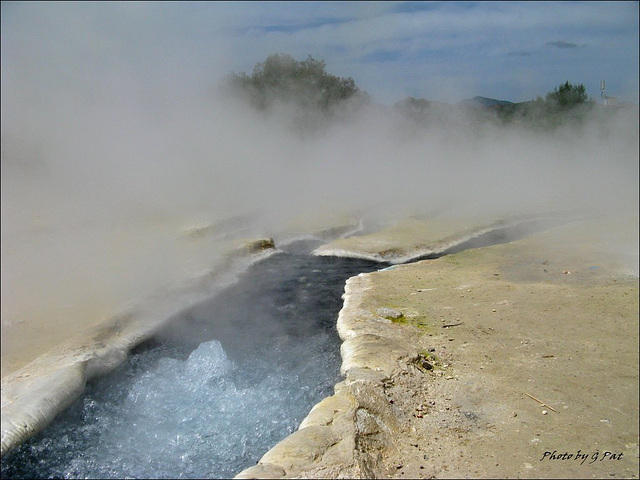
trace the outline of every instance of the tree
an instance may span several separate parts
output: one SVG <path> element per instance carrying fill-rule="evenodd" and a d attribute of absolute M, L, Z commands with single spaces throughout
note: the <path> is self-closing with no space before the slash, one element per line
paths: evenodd
<path fill-rule="evenodd" d="M 567 81 L 547 94 L 545 98 L 539 97 L 532 101 L 514 104 L 499 110 L 499 117 L 504 124 L 518 124 L 532 128 L 550 131 L 566 125 L 579 127 L 587 120 L 592 113 L 595 102 L 588 99 L 584 84 L 574 85 Z"/>
<path fill-rule="evenodd" d="M 352 78 L 342 78 L 329 74 L 325 71 L 326 63 L 322 60 L 316 60 L 310 54 L 305 61 L 296 61 L 292 56 L 285 54 L 273 54 L 268 56 L 265 62 L 256 64 L 251 76 L 244 74 L 232 74 L 230 81 L 236 92 L 248 98 L 254 106 L 260 109 L 266 109 L 275 103 L 292 103 L 300 107 L 328 111 L 345 100 L 357 96 L 364 100 L 368 98 L 367 94 L 360 91 Z"/>
<path fill-rule="evenodd" d="M 546 99 L 549 102 L 553 105 L 563 108 L 571 108 L 577 105 L 586 103 L 588 99 L 585 87 L 583 84 L 577 85 L 572 85 L 568 80 L 566 82 L 547 94 Z"/>

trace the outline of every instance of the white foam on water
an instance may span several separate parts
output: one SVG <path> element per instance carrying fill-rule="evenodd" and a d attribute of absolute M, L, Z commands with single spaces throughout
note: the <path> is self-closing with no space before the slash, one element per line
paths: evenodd
<path fill-rule="evenodd" d="M 338 372 L 328 373 L 327 356 L 330 352 L 328 334 L 320 332 L 302 342 L 283 337 L 272 346 L 273 357 L 264 362 L 249 353 L 246 363 L 239 365 L 228 359 L 218 340 L 203 343 L 185 359 L 171 357 L 165 346 L 136 354 L 128 366 L 114 375 L 89 387 L 87 394 L 71 410 L 65 419 L 53 425 L 39 437 L 21 448 L 17 454 L 33 464 L 31 474 L 71 478 L 229 478 L 257 461 L 260 456 L 277 442 L 295 430 L 312 405 L 331 392 Z M 332 358 L 336 368 L 339 358 L 335 353 Z"/>
<path fill-rule="evenodd" d="M 333 387 L 340 379 L 339 338 L 335 330 L 335 319 L 342 302 L 338 300 L 346 279 L 358 272 L 377 268 L 379 264 L 282 253 L 266 259 L 218 296 L 188 309 L 154 340 L 135 349 L 128 361 L 111 374 L 88 383 L 85 394 L 45 430 L 2 458 L 2 478 L 228 478 L 253 465 L 274 445 L 295 431 L 313 406 L 334 391 Z"/>

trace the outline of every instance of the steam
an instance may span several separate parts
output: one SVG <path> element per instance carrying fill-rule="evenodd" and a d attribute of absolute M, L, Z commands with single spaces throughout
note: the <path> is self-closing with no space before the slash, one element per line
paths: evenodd
<path fill-rule="evenodd" d="M 179 233 L 191 226 L 259 212 L 255 235 L 272 235 L 285 229 L 292 218 L 358 211 L 393 217 L 422 214 L 481 216 L 504 215 L 583 208 L 601 214 L 638 213 L 638 109 L 624 110 L 607 122 L 546 132 L 476 123 L 462 111 L 425 127 L 377 104 L 349 109 L 333 122 L 318 121 L 318 129 L 295 129 L 300 112 L 288 104 L 265 114 L 220 94 L 219 83 L 237 66 L 222 53 L 224 45 L 213 46 L 206 66 L 182 55 L 195 45 L 186 43 L 148 47 L 153 21 L 139 33 L 142 39 L 130 52 L 125 39 L 107 35 L 100 25 L 86 24 L 82 5 L 65 22 L 49 23 L 37 15 L 31 19 L 41 30 L 36 40 L 3 21 L 2 58 L 2 325 L 38 321 L 53 336 L 60 325 L 97 323 L 124 302 L 203 271 L 220 251 L 214 243 L 186 243 Z M 135 4 L 129 13 L 143 16 L 144 6 Z"/>

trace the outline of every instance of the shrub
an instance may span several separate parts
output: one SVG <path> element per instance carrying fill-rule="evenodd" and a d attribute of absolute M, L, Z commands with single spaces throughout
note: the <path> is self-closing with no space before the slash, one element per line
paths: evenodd
<path fill-rule="evenodd" d="M 346 100 L 357 96 L 363 99 L 368 97 L 365 93 L 360 91 L 352 78 L 342 78 L 329 74 L 325 71 L 326 63 L 322 60 L 316 60 L 310 54 L 305 61 L 296 61 L 292 56 L 285 54 L 272 54 L 263 62 L 256 65 L 251 76 L 244 74 L 232 74 L 230 82 L 235 91 L 246 98 L 257 108 L 263 110 L 278 102 L 295 105 L 304 108 L 328 111 Z"/>

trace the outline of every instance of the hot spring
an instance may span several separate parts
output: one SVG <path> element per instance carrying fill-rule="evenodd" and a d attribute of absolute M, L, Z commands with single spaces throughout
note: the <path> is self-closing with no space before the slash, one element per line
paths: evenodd
<path fill-rule="evenodd" d="M 134 349 L 127 363 L 108 376 L 89 382 L 84 395 L 44 431 L 2 458 L 2 476 L 10 478 L 228 478 L 255 464 L 266 451 L 295 430 L 314 405 L 333 393 L 333 386 L 340 381 L 340 341 L 336 327 L 345 282 L 351 276 L 388 267 L 388 264 L 359 259 L 309 255 L 322 241 L 307 240 L 290 243 L 281 250 L 254 264 L 232 285 L 213 297 L 186 309 L 151 339 Z M 427 255 L 422 258 L 434 258 L 464 250 L 512 241 L 565 222 L 558 219 L 535 219 L 496 228 L 455 245 L 439 254 Z"/>
<path fill-rule="evenodd" d="M 362 260 L 310 256 L 311 243 L 299 242 L 255 264 L 234 284 L 216 296 L 183 312 L 179 318 L 149 341 L 136 348 L 125 365 L 110 375 L 88 383 L 85 394 L 43 432 L 2 458 L 2 478 L 229 478 L 255 463 L 268 449 L 295 430 L 314 404 L 333 393 L 333 387 L 340 379 L 340 341 L 335 327 L 345 280 L 351 276 L 386 266 Z"/>

